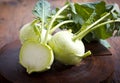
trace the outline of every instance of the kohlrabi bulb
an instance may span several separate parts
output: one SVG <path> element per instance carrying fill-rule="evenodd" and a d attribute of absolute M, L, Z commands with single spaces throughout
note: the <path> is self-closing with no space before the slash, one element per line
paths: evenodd
<path fill-rule="evenodd" d="M 35 25 L 36 22 L 34 21 L 31 22 L 26 24 L 20 29 L 20 33 L 19 34 L 20 40 L 22 44 L 26 41 L 28 40 L 32 40 L 39 41 L 40 36 L 38 31 L 36 30 Z"/>
<path fill-rule="evenodd" d="M 42 72 L 47 70 L 50 69 L 54 59 L 53 52 L 50 46 L 46 45 L 46 44 L 44 45 L 36 41 L 27 41 L 24 43 L 23 44 L 20 50 L 19 61 L 21 65 L 25 68 L 26 68 L 26 69 L 29 74 L 33 72 Z"/>
<path fill-rule="evenodd" d="M 55 59 L 56 59 L 61 62 L 67 65 L 74 65 L 80 63 L 80 61 L 83 59 L 80 57 L 84 56 L 85 50 L 85 48 L 83 42 L 80 40 L 73 41 L 72 38 L 73 38 L 73 34 L 71 32 L 65 31 L 61 31 L 59 32 L 58 32 L 50 39 L 48 43 L 51 47 L 53 50 L 55 54 Z"/>
<path fill-rule="evenodd" d="M 42 31 L 39 25 L 38 27 L 37 25 L 38 29 L 36 27 L 37 21 L 35 20 L 31 22 L 24 25 L 20 30 L 20 35 L 19 33 L 20 40 L 22 44 L 26 41 L 29 40 L 33 40 L 41 42 L 44 41 L 46 33 L 46 29 L 42 29 Z M 47 40 L 51 39 L 51 35 L 49 33 L 48 35 L 48 39 Z"/>

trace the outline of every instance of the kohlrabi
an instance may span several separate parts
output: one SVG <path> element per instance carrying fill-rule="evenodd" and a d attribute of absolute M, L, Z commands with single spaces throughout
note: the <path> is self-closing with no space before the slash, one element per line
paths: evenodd
<path fill-rule="evenodd" d="M 72 39 L 74 35 L 75 34 L 70 33 L 72 32 L 66 31 L 62 31 L 58 32 L 53 36 L 49 42 L 49 44 L 53 50 L 55 54 L 55 59 L 65 64 L 66 65 L 74 65 L 80 63 L 80 62 L 82 59 L 83 58 L 91 54 L 91 52 L 89 51 L 85 53 L 85 47 L 82 41 L 80 40 L 79 39 L 74 41 L 73 39 L 72 41 Z"/>
<path fill-rule="evenodd" d="M 87 36 L 90 40 L 92 35 L 88 36 L 93 33 L 99 36 L 103 39 L 110 37 L 112 32 L 113 33 L 115 29 L 120 36 L 120 27 L 115 28 L 111 28 L 112 24 L 118 22 L 116 23 L 120 22 L 119 18 L 120 14 L 118 14 L 119 9 L 117 5 L 116 8 L 115 8 L 110 5 L 110 6 L 106 8 L 107 10 L 103 9 L 107 6 L 105 6 L 105 2 L 88 3 L 84 4 L 72 3 L 69 2 L 65 4 L 66 5 L 61 8 L 57 8 L 57 10 L 54 14 L 51 12 L 50 5 L 47 1 L 43 0 L 41 0 L 37 2 L 35 8 L 34 6 L 33 14 L 38 18 L 32 22 L 25 25 L 20 31 L 20 39 L 23 44 L 22 45 L 20 52 L 19 61 L 22 66 L 26 68 L 28 73 L 37 72 L 41 72 L 46 70 L 50 68 L 53 62 L 55 55 L 55 59 L 66 65 L 75 65 L 80 63 L 82 59 L 90 55 L 92 51 L 89 51 L 85 52 L 85 47 L 83 42 L 82 41 L 83 37 L 85 40 L 86 34 Z M 72 32 L 68 30 L 59 31 L 54 34 L 53 33 L 57 28 L 70 29 L 72 30 Z M 104 27 L 102 26 L 109 26 L 108 28 Z M 107 33 L 107 29 L 111 34 Z"/>
<path fill-rule="evenodd" d="M 25 42 L 24 41 L 22 48 L 21 46 L 20 54 L 19 58 L 20 62 L 21 65 L 26 68 L 26 69 L 29 74 L 33 72 L 40 72 L 50 69 L 54 59 L 53 52 L 51 48 L 47 45 L 42 44 L 37 41 L 29 40 Z"/>
<path fill-rule="evenodd" d="M 95 9 L 88 19 L 81 27 L 76 34 L 74 34 L 68 31 L 62 31 L 58 32 L 52 36 L 52 37 L 48 42 L 48 43 L 53 50 L 55 54 L 55 59 L 63 63 L 64 64 L 68 65 L 72 65 L 79 64 L 82 59 L 83 58 L 90 55 L 92 53 L 89 51 L 85 53 L 85 48 L 83 43 L 82 40 L 86 35 L 102 26 L 103 26 L 107 24 L 118 22 L 120 22 L 120 19 L 110 19 L 104 22 L 104 20 L 106 20 L 110 15 L 111 17 L 111 13 L 113 12 L 104 13 L 101 18 L 100 18 L 94 22 L 94 19 L 96 15 Z M 64 9 L 68 7 L 68 4 L 66 5 L 62 8 L 59 10 L 63 11 L 61 10 Z M 75 22 L 75 21 L 71 19 L 70 22 L 73 22 L 71 21 Z M 62 23 L 65 21 L 61 22 Z M 50 27 L 51 29 L 51 26 Z"/>
<path fill-rule="evenodd" d="M 81 3 L 74 3 L 71 5 L 71 9 L 70 7 L 66 8 L 67 9 L 63 11 L 68 13 L 63 13 L 60 15 L 64 15 L 66 14 L 70 16 L 69 18 L 71 18 L 68 20 L 72 20 L 75 22 L 73 23 L 67 24 L 60 27 L 62 29 L 71 29 L 73 34 L 80 34 L 78 33 L 82 31 L 81 30 L 85 29 L 86 27 L 87 26 L 92 24 L 102 17 L 107 13 L 109 13 L 109 14 L 106 18 L 101 21 L 102 22 L 97 23 L 97 25 L 104 22 L 107 22 L 109 23 L 105 24 L 102 26 L 98 26 L 100 27 L 96 29 L 87 34 L 83 39 L 87 42 L 89 43 L 90 42 L 95 40 L 96 42 L 96 40 L 106 47 L 110 47 L 110 46 L 106 40 L 108 38 L 109 38 L 114 35 L 115 36 L 120 36 L 120 27 L 119 29 L 120 24 L 119 22 L 113 23 L 115 22 L 111 23 L 110 23 L 107 21 L 109 21 L 113 20 L 111 21 L 118 20 L 120 17 L 120 12 L 119 5 L 115 3 L 113 4 L 106 4 L 106 2 L 104 1 L 99 1 L 95 2 Z M 89 20 L 91 16 L 93 17 L 92 18 L 92 20 Z M 95 14 L 92 16 L 92 15 L 94 12 Z"/>
<path fill-rule="evenodd" d="M 26 69 L 29 74 L 33 72 L 40 72 L 50 69 L 54 59 L 53 52 L 50 46 L 46 44 L 48 43 L 43 41 L 48 41 L 51 37 L 51 36 L 49 33 L 47 38 L 45 38 L 46 32 L 46 25 L 45 27 L 46 20 L 49 15 L 49 10 L 50 12 L 49 7 L 50 7 L 49 3 L 43 0 L 37 2 L 35 7 L 33 11 L 33 12 L 38 18 L 34 21 L 23 26 L 21 30 L 20 31 L 20 38 L 22 45 L 21 49 L 20 50 L 19 61 L 21 65 L 25 68 L 26 68 Z M 36 21 L 37 19 L 37 23 Z"/>
<path fill-rule="evenodd" d="M 82 41 L 78 39 L 77 40 L 73 40 L 73 36 L 75 35 L 67 31 L 61 31 L 59 32 L 58 32 L 54 35 L 53 36 L 50 40 L 49 39 L 48 43 L 53 50 L 53 51 L 55 54 L 55 59 L 67 65 L 75 65 L 79 63 L 81 62 L 79 61 L 83 60 L 81 59 L 91 54 L 91 52 L 89 51 L 85 53 L 85 49 L 84 45 Z M 59 10 L 55 15 L 51 21 L 48 27 L 48 30 L 47 30 L 45 38 L 47 39 L 49 33 L 51 33 L 57 28 L 58 28 L 64 24 L 73 22 L 73 20 L 67 20 L 62 22 L 58 24 L 54 27 L 53 26 L 52 28 L 53 24 L 57 18 L 57 16 L 63 12 L 68 6 L 69 8 L 69 4 L 66 5 Z M 47 41 L 48 40 L 44 41 L 45 42 L 47 42 Z"/>
<path fill-rule="evenodd" d="M 23 43 L 28 40 L 33 40 L 42 42 L 42 40 L 43 42 L 45 37 L 46 31 L 47 30 L 43 28 L 42 30 L 41 26 L 42 26 L 40 22 L 39 24 L 37 19 L 33 21 L 24 25 L 20 30 L 20 34 L 19 35 L 21 43 Z M 48 37 L 48 41 L 51 37 L 51 36 L 49 33 Z"/>
<path fill-rule="evenodd" d="M 39 41 L 40 37 L 39 32 L 36 28 L 36 25 L 35 25 L 37 22 L 37 20 L 35 20 L 31 22 L 24 25 L 20 30 L 20 31 L 19 35 L 21 43 L 23 43 L 28 40 L 34 40 Z"/>

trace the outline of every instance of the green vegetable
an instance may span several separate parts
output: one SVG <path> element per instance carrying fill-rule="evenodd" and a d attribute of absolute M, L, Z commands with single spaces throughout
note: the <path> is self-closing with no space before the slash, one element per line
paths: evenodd
<path fill-rule="evenodd" d="M 82 40 L 85 36 L 93 31 L 98 30 L 100 30 L 100 33 L 102 30 L 102 34 L 100 38 L 103 38 L 104 39 L 112 36 L 111 33 L 107 33 L 106 29 L 103 26 L 107 24 L 118 22 L 120 22 L 120 21 L 117 17 L 117 19 L 110 19 L 112 14 L 113 14 L 115 13 L 111 11 L 107 12 L 104 12 L 103 16 L 102 14 L 102 17 L 97 16 L 97 20 L 94 19 L 96 19 L 95 16 L 99 13 L 103 13 L 100 11 L 96 10 L 96 9 L 92 11 L 91 14 L 88 14 L 91 12 L 86 11 L 89 10 L 90 10 L 90 8 L 85 10 L 84 9 L 84 4 L 82 7 L 80 4 L 76 4 L 78 9 L 76 16 L 79 16 L 84 17 L 80 19 L 84 19 L 83 24 L 81 24 L 81 27 L 75 34 L 69 33 L 71 32 L 63 31 L 65 32 L 61 31 L 59 32 L 54 35 L 53 36 L 49 41 L 49 44 L 53 50 L 55 54 L 55 58 L 59 61 L 67 65 L 74 65 L 80 63 L 81 59 L 85 57 L 86 56 L 88 56 L 92 53 L 89 51 L 85 53 L 84 49 L 85 51 L 84 44 L 83 45 Z M 104 2 L 100 2 L 100 4 L 96 3 L 91 5 L 94 5 L 99 8 L 101 4 L 105 4 Z M 65 8 L 66 6 L 69 7 L 68 5 L 69 4 L 65 5 L 62 9 Z M 86 14 L 90 15 L 89 17 L 89 19 Z M 75 18 L 73 21 L 74 22 L 76 22 Z M 82 9 L 83 6 L 83 10 L 78 10 L 81 9 Z M 81 23 L 81 20 L 79 19 L 80 21 L 79 22 Z M 61 11 L 61 8 L 60 10 L 58 11 Z M 111 17 L 114 18 L 114 16 Z M 86 9 L 86 4 L 85 7 Z M 99 33 L 98 31 L 96 32 Z M 112 33 L 114 32 L 113 30 Z M 101 42 L 104 43 L 106 42 Z M 77 17 L 76 19 L 78 19 Z M 108 19 L 109 17 L 109 21 Z M 107 22 L 106 20 L 107 18 Z M 57 13 L 56 14 L 57 16 Z"/>
<path fill-rule="evenodd" d="M 73 20 L 75 22 L 71 24 L 67 24 L 60 27 L 62 29 L 71 29 L 72 31 L 72 33 L 78 34 L 80 31 L 81 33 L 81 28 L 83 29 L 95 22 L 102 17 L 107 13 L 109 13 L 109 15 L 104 19 L 96 24 L 96 25 L 101 23 L 106 22 L 112 20 L 110 21 L 118 20 L 119 17 L 120 19 L 120 10 L 118 5 L 116 4 L 107 4 L 103 1 L 98 1 L 98 2 L 82 3 L 74 3 L 73 2 L 72 9 L 70 5 L 65 11 L 64 9 L 64 12 L 67 11 L 70 17 L 69 16 L 69 20 Z M 88 42 L 92 42 L 91 41 L 103 39 L 104 40 L 111 37 L 111 35 L 112 37 L 115 30 L 116 32 L 114 36 L 119 36 L 120 34 L 119 35 L 120 31 L 119 24 L 118 22 L 109 23 L 109 22 L 92 31 L 83 38 L 85 40 Z M 72 10 L 74 7 L 74 11 Z M 62 15 L 67 15 L 65 14 L 64 14 Z M 105 45 L 104 43 L 103 45 Z M 79 32 L 78 31 L 79 29 Z"/>
<path fill-rule="evenodd" d="M 55 54 L 55 59 L 65 64 L 66 65 L 73 65 L 77 64 L 81 62 L 82 58 L 84 58 L 91 54 L 91 52 L 89 51 L 85 53 L 85 48 L 83 42 L 80 40 L 73 41 L 72 39 L 74 35 L 70 32 L 66 31 L 62 31 L 58 32 L 51 38 L 49 42 L 48 42 L 51 47 L 53 50 Z"/>
<path fill-rule="evenodd" d="M 50 7 L 49 3 L 43 0 L 37 2 L 35 7 L 33 11 L 34 15 L 38 16 L 37 17 L 37 19 L 34 19 L 36 20 L 23 26 L 21 30 L 20 31 L 20 39 L 23 44 L 20 50 L 19 61 L 21 65 L 25 68 L 26 68 L 26 69 L 29 74 L 33 72 L 42 72 L 47 70 L 50 69 L 50 68 L 52 64 L 54 59 L 53 52 L 50 46 L 46 44 L 48 43 L 43 41 L 45 41 L 45 36 L 47 31 L 46 30 L 46 26 L 45 26 L 47 19 L 49 15 L 49 10 L 50 12 L 49 5 Z M 48 36 L 46 40 L 47 42 L 51 37 L 51 36 L 49 33 Z"/>
<path fill-rule="evenodd" d="M 28 40 L 33 40 L 41 42 L 44 41 L 45 36 L 46 32 L 46 29 L 42 29 L 39 27 L 42 26 L 37 23 L 34 23 L 37 21 L 33 21 L 33 22 L 25 24 L 20 30 L 20 35 L 19 35 L 21 43 L 23 43 Z M 52 35 L 49 34 L 48 37 L 47 41 L 48 40 L 50 39 Z M 39 28 L 40 28 L 40 29 L 39 29 Z M 41 29 L 41 31 L 40 30 Z"/>
<path fill-rule="evenodd" d="M 107 48 L 110 48 L 111 47 L 109 43 L 108 44 L 107 40 L 104 40 L 100 39 L 99 42 Z"/>
<path fill-rule="evenodd" d="M 20 39 L 23 44 L 20 51 L 20 64 L 24 67 L 26 68 L 28 73 L 37 72 L 41 72 L 46 70 L 50 68 L 53 62 L 55 55 L 55 59 L 66 65 L 75 65 L 80 63 L 82 59 L 90 55 L 92 51 L 89 51 L 85 52 L 85 47 L 83 42 L 82 41 L 83 39 L 87 41 L 88 42 L 95 40 L 97 40 L 107 47 L 109 47 L 109 45 L 105 39 L 106 39 L 114 35 L 115 36 L 119 36 L 120 34 L 120 29 L 119 25 L 120 19 L 120 12 L 119 8 L 117 4 L 112 4 L 108 5 L 103 1 L 87 3 L 81 3 L 83 4 L 78 3 L 74 3 L 68 2 L 61 8 L 57 8 L 54 10 L 50 10 L 50 5 L 47 1 L 43 0 L 39 0 L 36 4 L 33 10 L 33 14 L 37 17 L 36 18 L 35 20 L 23 26 L 23 27 L 20 31 Z M 58 28 L 65 29 L 65 30 L 57 32 L 54 35 L 53 32 Z M 53 55 L 54 52 L 54 57 Z"/>
<path fill-rule="evenodd" d="M 41 0 L 37 2 L 34 8 L 33 13 L 34 15 L 42 21 L 41 23 L 41 27 L 40 31 L 42 32 L 43 29 L 45 29 L 45 23 L 47 20 L 47 19 L 50 15 L 50 5 L 47 1 L 43 0 Z M 42 41 L 42 43 L 46 40 L 47 41 L 46 37 L 44 41 Z M 46 43 L 45 41 L 44 45 Z M 49 35 L 49 34 L 48 33 L 48 35 Z M 42 35 L 41 36 L 42 38 Z"/>
<path fill-rule="evenodd" d="M 36 28 L 35 25 L 37 21 L 38 20 L 35 20 L 31 22 L 24 25 L 20 30 L 19 38 L 20 38 L 21 43 L 23 43 L 28 40 L 34 40 L 39 41 L 40 37 L 39 32 Z"/>
<path fill-rule="evenodd" d="M 50 69 L 51 66 L 53 62 L 54 58 L 52 49 L 47 45 L 42 44 L 38 42 L 34 41 L 30 40 L 32 41 L 28 40 L 30 41 L 26 41 L 21 48 L 20 53 L 19 60 L 21 65 L 27 69 L 27 71 L 29 74 L 33 72 L 40 72 Z"/>

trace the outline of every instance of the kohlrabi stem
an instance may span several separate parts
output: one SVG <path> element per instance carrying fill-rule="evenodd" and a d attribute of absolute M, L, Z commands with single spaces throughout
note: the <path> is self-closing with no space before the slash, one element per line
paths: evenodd
<path fill-rule="evenodd" d="M 45 8 L 44 4 L 42 4 L 43 9 L 42 10 L 42 18 L 43 16 L 42 22 L 42 26 L 40 31 L 41 31 L 41 35 L 42 33 L 43 32 L 42 29 L 43 30 L 45 26 L 44 25 L 45 21 L 44 16 L 45 15 L 44 11 L 45 13 L 44 6 Z M 42 34 L 40 37 L 40 39 L 42 39 Z M 42 3 L 44 3 L 43 1 L 45 0 L 42 0 Z M 40 42 L 43 43 L 43 41 Z"/>
<path fill-rule="evenodd" d="M 72 20 L 67 20 L 65 21 L 64 21 L 58 24 L 54 27 L 51 29 L 49 33 L 52 34 L 56 29 L 65 24 L 75 22 Z"/>
<path fill-rule="evenodd" d="M 118 22 L 120 22 L 120 20 L 111 20 L 104 22 L 97 25 L 93 27 L 86 30 L 86 32 L 82 32 L 81 34 L 84 34 L 79 37 L 82 38 L 88 34 L 89 32 L 93 31 L 101 26 L 111 23 Z"/>
<path fill-rule="evenodd" d="M 40 25 L 39 24 L 35 24 L 35 27 L 39 35 L 39 40 L 41 43 L 41 29 L 42 29 Z"/>
<path fill-rule="evenodd" d="M 78 56 L 81 58 L 85 58 L 89 56 L 90 54 L 91 56 L 91 51 L 87 51 L 86 54 L 85 52 L 83 56 Z"/>
<path fill-rule="evenodd" d="M 97 25 L 90 29 L 90 32 L 101 26 L 105 25 L 106 24 L 118 22 L 120 22 L 120 20 L 110 20 L 105 22 L 104 22 Z"/>
<path fill-rule="evenodd" d="M 38 41 L 41 41 L 41 37 L 40 39 L 41 35 L 41 29 L 40 31 L 41 27 L 40 24 L 36 24 L 40 21 L 38 19 L 34 19 L 36 20 L 33 20 L 32 25 L 34 25 L 36 30 L 39 35 L 39 37 Z"/>
<path fill-rule="evenodd" d="M 60 19 L 63 18 L 67 18 L 65 17 L 66 16 L 61 15 L 57 16 L 58 20 L 60 17 Z M 53 16 L 51 16 L 49 17 L 54 18 L 54 14 Z"/>
<path fill-rule="evenodd" d="M 88 28 L 90 28 L 94 26 L 103 20 L 108 16 L 111 14 L 109 13 L 108 13 L 102 17 L 92 24 L 93 25 L 88 26 Z"/>
<path fill-rule="evenodd" d="M 51 29 L 54 22 L 59 14 L 65 10 L 63 9 L 65 9 L 70 5 L 68 4 L 66 5 L 59 10 L 52 19 L 50 23 L 48 28 L 47 29 L 47 33 L 46 31 L 44 42 L 42 43 L 46 44 L 47 42 L 48 35 L 50 30 Z"/>
<path fill-rule="evenodd" d="M 95 26 L 97 24 L 103 20 L 108 16 L 111 14 L 109 13 L 108 13 L 102 17 L 95 22 L 89 26 L 84 30 L 79 33 L 73 37 L 73 41 L 78 40 L 76 39 L 80 39 L 80 40 L 85 36 L 87 31 L 91 28 Z"/>

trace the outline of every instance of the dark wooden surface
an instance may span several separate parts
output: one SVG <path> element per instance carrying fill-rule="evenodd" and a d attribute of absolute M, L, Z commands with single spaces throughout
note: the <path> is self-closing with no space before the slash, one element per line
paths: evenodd
<path fill-rule="evenodd" d="M 34 5 L 37 0 L 0 0 L 0 48 L 1 48 L 8 43 L 9 43 L 17 39 L 18 39 L 18 34 L 19 30 L 21 27 L 21 26 L 30 21 L 33 19 L 33 16 L 31 12 Z M 110 50 L 113 55 L 112 56 L 113 60 L 114 58 L 115 63 L 114 68 L 115 70 L 112 78 L 112 82 L 115 83 L 120 83 L 120 44 L 119 46 L 120 42 L 120 37 L 116 37 L 118 38 L 111 38 L 107 40 L 110 42 L 111 46 Z M 52 7 L 61 6 L 64 4 L 65 0 L 48 0 L 52 5 Z M 120 5 L 120 0 L 105 0 L 109 3 L 116 3 Z M 94 0 L 72 0 L 71 1 L 77 2 L 81 2 L 96 1 Z M 0 77 L 0 78 L 4 78 L 2 77 Z M 111 65 L 110 63 L 109 65 Z"/>
<path fill-rule="evenodd" d="M 109 79 L 114 71 L 113 64 L 113 60 L 111 57 L 111 53 L 104 47 L 98 43 L 96 42 L 95 44 L 95 42 L 88 45 L 86 45 L 86 48 L 91 50 L 92 51 L 92 55 L 91 56 L 84 59 L 82 61 L 79 65 L 73 66 L 66 66 L 60 63 L 55 61 L 52 66 L 51 69 L 45 72 L 39 73 L 33 73 L 30 75 L 27 74 L 25 69 L 19 64 L 19 52 L 21 45 L 19 40 L 17 41 L 15 41 L 4 46 L 0 51 L 1 51 L 0 55 L 0 74 L 8 80 L 13 83 L 90 83 L 88 82 L 94 83 L 98 83 L 102 82 L 103 83 L 110 82 L 111 79 Z M 6 82 L 2 80 L 1 82 L 3 83 Z M 112 65 L 109 65 L 110 64 Z"/>
<path fill-rule="evenodd" d="M 113 65 L 114 66 L 113 60 L 111 56 L 111 53 L 104 47 L 98 43 L 94 43 L 87 45 L 86 44 L 86 48 L 91 50 L 92 51 L 92 55 L 91 56 L 84 59 L 82 61 L 79 65 L 73 66 L 67 66 L 63 65 L 60 63 L 55 61 L 50 70 L 45 72 L 39 73 L 34 73 L 30 75 L 27 74 L 25 69 L 19 64 L 19 50 L 21 46 L 20 42 L 19 40 L 5 45 L 0 51 L 0 74 L 6 79 L 10 81 L 8 82 L 17 83 L 90 83 L 88 82 L 95 83 L 100 83 L 100 82 L 104 83 L 108 82 L 107 83 L 112 79 L 109 79 L 109 76 L 110 78 L 114 71 Z M 2 82 L 4 83 L 3 79 Z M 112 65 L 109 65 L 110 64 Z"/>

